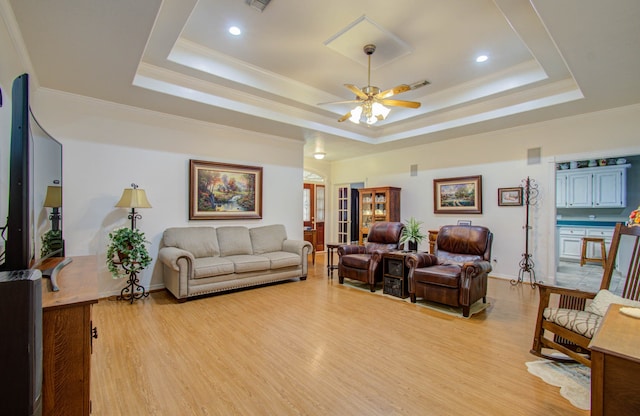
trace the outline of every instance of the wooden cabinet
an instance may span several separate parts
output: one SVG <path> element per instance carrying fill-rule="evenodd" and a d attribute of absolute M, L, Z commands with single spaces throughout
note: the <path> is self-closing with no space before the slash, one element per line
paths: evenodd
<path fill-rule="evenodd" d="M 391 187 L 378 187 L 376 188 L 366 188 L 360 189 L 360 227 L 359 244 L 365 244 L 370 226 L 375 222 L 385 221 L 400 222 L 400 196 L 401 188 Z"/>
<path fill-rule="evenodd" d="M 561 208 L 612 208 L 626 207 L 626 169 L 631 165 L 621 165 L 592 168 L 586 168 L 573 171 L 558 171 L 556 175 L 556 207 Z"/>
<path fill-rule="evenodd" d="M 90 395 L 90 382 L 92 343 L 93 337 L 98 332 L 92 327 L 91 312 L 92 305 L 98 302 L 97 266 L 95 256 L 74 257 L 72 262 L 61 270 L 57 277 L 59 291 L 53 292 L 49 281 L 43 279 L 43 415 L 62 415 L 66 416 L 89 415 L 91 410 Z M 41 268 L 53 267 L 52 262 L 46 261 Z M 49 259 L 54 262 L 61 259 Z"/>
<path fill-rule="evenodd" d="M 408 268 L 405 263 L 406 257 L 408 253 L 398 251 L 392 252 L 384 253 L 382 257 L 383 277 L 383 293 L 402 298 L 405 298 L 409 297 L 408 288 L 408 283 L 407 279 L 408 275 Z"/>
<path fill-rule="evenodd" d="M 640 415 L 640 348 L 640 320 L 619 313 L 620 305 L 610 305 L 610 307 L 589 346 L 592 352 L 591 397 L 591 415 Z"/>

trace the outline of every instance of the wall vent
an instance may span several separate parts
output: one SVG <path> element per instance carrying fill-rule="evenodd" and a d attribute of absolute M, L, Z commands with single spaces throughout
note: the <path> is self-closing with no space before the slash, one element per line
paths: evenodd
<path fill-rule="evenodd" d="M 264 10 L 270 2 L 272 0 L 245 0 L 246 4 L 247 4 L 253 8 L 258 10 L 261 12 L 265 11 Z"/>

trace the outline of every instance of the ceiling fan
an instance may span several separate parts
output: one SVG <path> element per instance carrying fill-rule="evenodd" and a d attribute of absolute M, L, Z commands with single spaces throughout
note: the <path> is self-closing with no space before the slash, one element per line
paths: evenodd
<path fill-rule="evenodd" d="M 399 85 L 393 88 L 382 91 L 377 86 L 372 86 L 370 81 L 371 67 L 371 56 L 375 51 L 377 47 L 373 44 L 368 44 L 363 47 L 364 52 L 368 57 L 368 83 L 366 87 L 359 88 L 351 84 L 344 84 L 347 88 L 355 94 L 356 98 L 353 100 L 340 101 L 321 103 L 318 105 L 349 103 L 358 103 L 356 107 L 341 117 L 338 122 L 349 120 L 358 124 L 363 117 L 366 123 L 370 125 L 385 119 L 391 110 L 384 106 L 392 106 L 412 108 L 418 108 L 422 105 L 419 102 L 389 99 L 389 97 L 430 84 L 425 80 L 414 83 L 410 85 L 404 84 Z"/>

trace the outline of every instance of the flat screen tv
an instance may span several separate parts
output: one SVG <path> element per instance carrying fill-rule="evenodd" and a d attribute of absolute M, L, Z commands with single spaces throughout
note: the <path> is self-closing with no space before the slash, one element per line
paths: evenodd
<path fill-rule="evenodd" d="M 9 181 L 6 202 L 8 199 L 7 222 L 2 231 L 2 236 L 5 240 L 5 250 L 1 259 L 0 270 L 10 271 L 23 270 L 39 266 L 44 259 L 54 256 L 64 256 L 64 246 L 62 238 L 61 214 L 62 204 L 62 145 L 44 130 L 35 118 L 29 104 L 29 74 L 24 74 L 14 79 L 11 100 L 12 108 L 9 165 Z M 42 250 L 43 244 L 53 228 L 58 228 L 58 239 L 51 250 Z M 46 202 L 49 187 L 58 192 L 58 203 Z M 43 276 L 51 276 L 52 270 L 43 271 Z M 61 205 L 54 208 L 49 205 Z"/>

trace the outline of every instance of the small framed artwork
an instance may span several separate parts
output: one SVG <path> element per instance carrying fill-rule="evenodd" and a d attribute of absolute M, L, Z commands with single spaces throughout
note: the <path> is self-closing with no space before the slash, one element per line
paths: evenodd
<path fill-rule="evenodd" d="M 513 187 L 511 188 L 498 188 L 498 206 L 523 206 L 523 187 Z"/>
<path fill-rule="evenodd" d="M 457 223 L 457 225 L 464 226 L 471 226 L 472 222 L 471 220 L 458 220 Z"/>
<path fill-rule="evenodd" d="M 474 176 L 439 179 L 434 179 L 434 213 L 439 214 L 445 214 L 449 213 L 454 214 L 482 214 L 482 175 Z"/>
<path fill-rule="evenodd" d="M 189 196 L 190 220 L 241 219 L 262 219 L 262 167 L 256 167 L 194 160 L 190 160 L 190 173 Z"/>

